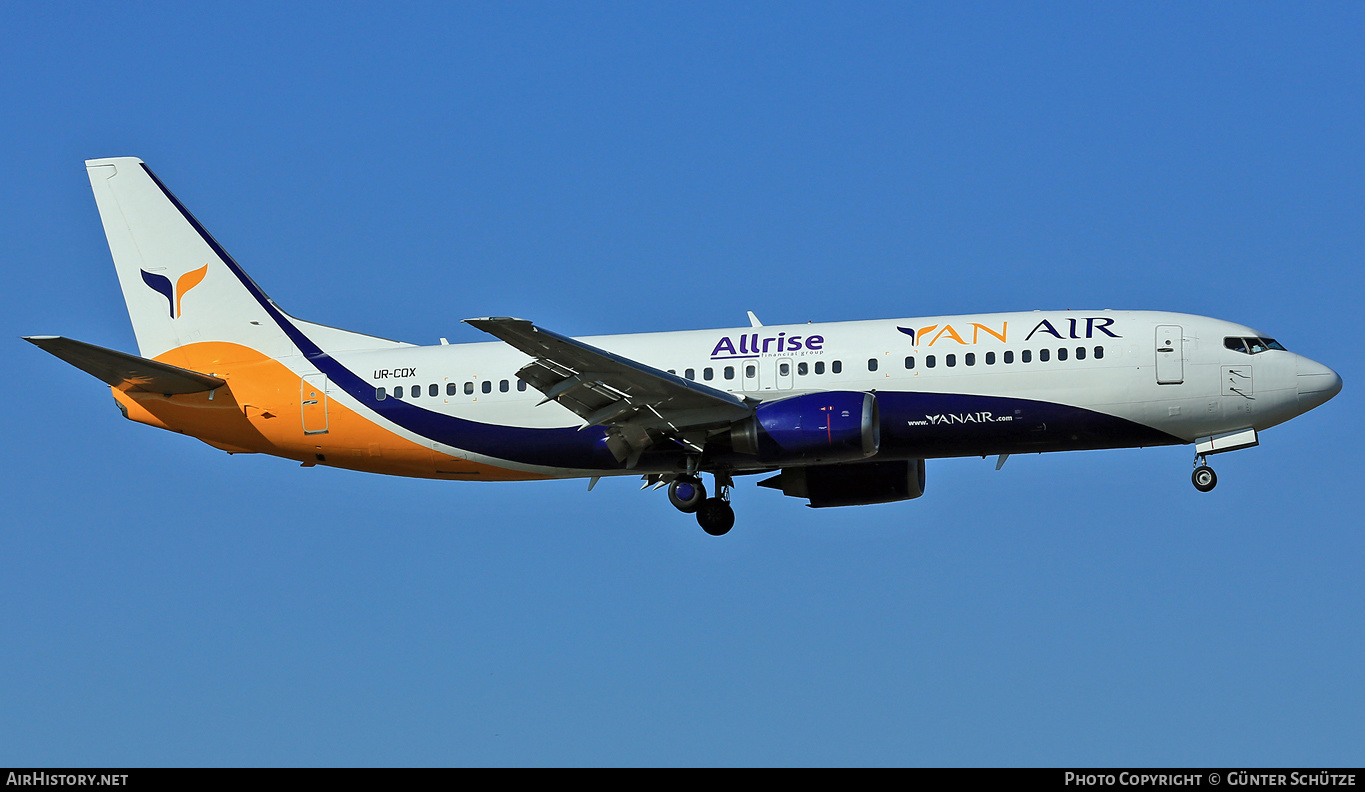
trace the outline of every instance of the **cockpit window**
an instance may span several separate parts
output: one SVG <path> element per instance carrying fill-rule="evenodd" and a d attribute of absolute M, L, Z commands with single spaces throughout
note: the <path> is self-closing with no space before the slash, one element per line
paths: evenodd
<path fill-rule="evenodd" d="M 1226 348 L 1246 354 L 1256 354 L 1269 350 L 1287 351 L 1280 343 L 1271 338 L 1259 337 L 1225 337 L 1224 342 Z"/>

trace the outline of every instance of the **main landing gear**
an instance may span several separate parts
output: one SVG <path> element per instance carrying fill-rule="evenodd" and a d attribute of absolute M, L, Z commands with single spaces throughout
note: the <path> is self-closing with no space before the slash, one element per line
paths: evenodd
<path fill-rule="evenodd" d="M 670 503 L 682 513 L 696 513 L 706 500 L 707 496 L 706 490 L 700 478 L 695 476 L 687 476 L 676 479 L 669 484 L 667 492 Z"/>
<path fill-rule="evenodd" d="M 1211 467 L 1208 467 L 1202 454 L 1195 456 L 1195 467 L 1192 474 L 1192 482 L 1195 488 L 1201 492 L 1208 492 L 1214 489 L 1217 483 L 1217 476 Z"/>
<path fill-rule="evenodd" d="M 724 473 L 715 473 L 717 497 L 708 497 L 700 476 L 694 472 L 677 477 L 668 486 L 669 501 L 677 509 L 685 513 L 694 513 L 701 528 L 713 537 L 726 534 L 734 525 L 735 517 L 729 498 L 733 482 L 730 476 Z"/>

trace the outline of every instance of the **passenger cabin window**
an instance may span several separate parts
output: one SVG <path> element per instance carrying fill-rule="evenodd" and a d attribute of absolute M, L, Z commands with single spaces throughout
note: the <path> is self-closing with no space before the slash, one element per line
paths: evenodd
<path fill-rule="evenodd" d="M 964 356 L 965 365 L 970 366 L 974 366 L 976 363 L 976 357 L 975 353 L 966 353 Z"/>
<path fill-rule="evenodd" d="M 1094 349 L 1094 359 L 1102 359 L 1104 356 L 1104 348 L 1101 346 L 1096 346 Z"/>
<path fill-rule="evenodd" d="M 689 380 L 695 380 L 695 369 L 691 368 L 687 368 L 684 373 L 685 378 Z"/>
<path fill-rule="evenodd" d="M 996 353 L 992 351 L 986 353 L 985 357 L 985 361 L 986 365 L 994 365 L 996 362 Z"/>
<path fill-rule="evenodd" d="M 456 383 L 452 382 L 448 382 L 446 388 L 446 395 L 451 396 L 456 395 L 458 391 Z"/>
<path fill-rule="evenodd" d="M 814 368 L 814 372 L 816 375 L 820 375 L 824 374 L 825 370 L 825 363 L 822 361 L 816 361 Z"/>
<path fill-rule="evenodd" d="M 430 396 L 435 397 L 439 395 L 439 385 L 434 383 L 429 385 L 428 392 Z"/>
<path fill-rule="evenodd" d="M 1050 351 L 1045 348 L 1039 351 L 1039 358 L 1040 362 L 1047 362 L 1050 358 Z"/>
<path fill-rule="evenodd" d="M 1012 350 L 1003 352 L 1003 362 L 1006 364 L 1013 364 L 1014 360 L 1014 352 Z"/>
<path fill-rule="evenodd" d="M 904 363 L 906 369 L 909 370 L 914 369 L 915 365 L 915 357 L 906 357 Z"/>
<path fill-rule="evenodd" d="M 1057 357 L 1059 361 L 1066 361 L 1068 358 L 1068 350 L 1065 348 L 1060 348 L 1057 352 Z"/>
<path fill-rule="evenodd" d="M 703 378 L 705 381 L 709 381 L 713 380 L 714 376 L 714 369 L 710 367 L 703 368 Z"/>
<path fill-rule="evenodd" d="M 867 361 L 868 371 L 873 372 L 877 371 L 878 367 L 878 362 L 876 358 L 872 358 Z"/>
<path fill-rule="evenodd" d="M 1082 360 L 1086 359 L 1086 348 L 1082 347 L 1077 347 L 1075 351 L 1077 360 Z"/>
<path fill-rule="evenodd" d="M 464 383 L 463 390 L 466 395 L 472 395 L 474 392 L 474 383 L 469 381 Z"/>
<path fill-rule="evenodd" d="M 800 362 L 797 366 L 797 374 L 801 376 L 807 375 L 809 371 L 809 365 L 805 362 Z"/>
<path fill-rule="evenodd" d="M 925 359 L 925 366 L 928 368 L 934 368 L 936 365 L 936 355 L 927 355 Z"/>
<path fill-rule="evenodd" d="M 1023 350 L 1020 355 L 1020 359 L 1022 363 L 1030 363 L 1032 359 L 1032 354 L 1031 350 Z"/>
<path fill-rule="evenodd" d="M 725 366 L 723 373 L 724 379 L 729 380 L 733 380 L 735 376 L 735 370 L 733 366 Z"/>
<path fill-rule="evenodd" d="M 791 371 L 790 364 L 786 362 L 782 362 L 779 367 L 779 375 L 785 377 L 790 375 Z"/>
<path fill-rule="evenodd" d="M 504 379 L 499 382 L 499 391 L 506 394 L 510 389 L 510 385 L 509 380 Z"/>
<path fill-rule="evenodd" d="M 957 362 L 955 354 L 947 354 L 945 357 L 945 365 L 948 367 L 955 367 Z"/>
<path fill-rule="evenodd" d="M 831 373 L 836 374 L 840 374 L 842 371 L 842 362 L 838 360 L 834 360 L 831 365 Z"/>
<path fill-rule="evenodd" d="M 491 393 L 492 389 L 492 380 L 483 380 L 481 387 L 482 392 L 486 394 Z"/>
<path fill-rule="evenodd" d="M 527 390 L 527 385 L 526 381 L 519 379 L 517 381 L 517 389 L 519 392 L 523 392 Z"/>
<path fill-rule="evenodd" d="M 376 399 L 380 401 L 387 399 L 386 388 L 382 387 L 378 387 L 376 390 Z"/>

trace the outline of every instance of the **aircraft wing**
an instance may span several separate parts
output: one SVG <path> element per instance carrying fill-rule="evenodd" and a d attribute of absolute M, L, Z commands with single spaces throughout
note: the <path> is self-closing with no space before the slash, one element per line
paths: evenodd
<path fill-rule="evenodd" d="M 700 452 L 708 434 L 753 414 L 753 407 L 740 397 L 631 360 L 534 325 L 531 321 L 506 317 L 493 317 L 464 320 L 469 324 L 500 339 L 535 359 L 517 372 L 517 376 L 545 395 L 542 404 L 553 400 L 578 415 L 586 427 L 598 425 L 608 427 L 608 445 L 615 456 L 632 468 L 643 451 L 658 442 L 670 440 Z"/>
<path fill-rule="evenodd" d="M 32 336 L 23 338 L 74 366 L 123 391 L 140 391 L 168 394 L 183 394 L 207 391 L 226 385 L 226 381 L 220 378 L 129 354 L 58 336 Z"/>

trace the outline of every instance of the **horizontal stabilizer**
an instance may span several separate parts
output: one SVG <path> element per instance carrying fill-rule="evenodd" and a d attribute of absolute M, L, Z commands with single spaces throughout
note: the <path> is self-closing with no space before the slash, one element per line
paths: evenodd
<path fill-rule="evenodd" d="M 168 394 L 183 394 L 207 391 L 224 386 L 226 381 L 217 377 L 74 340 L 56 336 L 31 336 L 24 339 L 108 384 L 123 391 L 140 391 Z"/>

